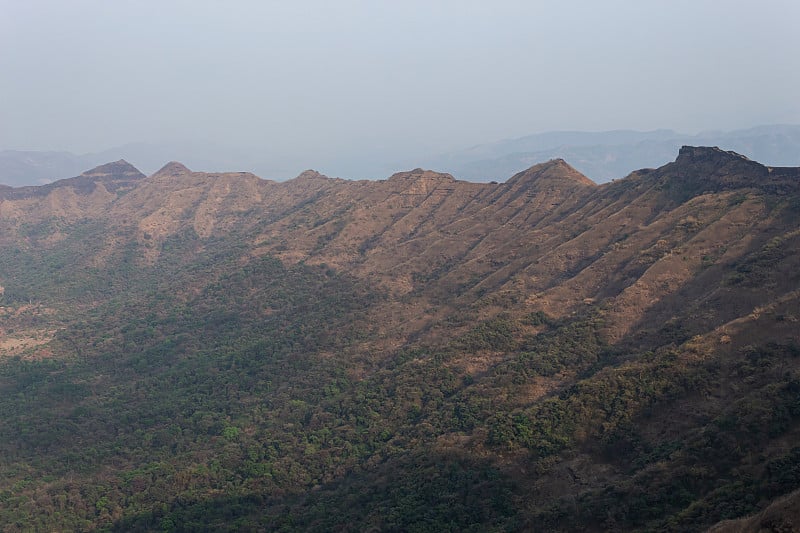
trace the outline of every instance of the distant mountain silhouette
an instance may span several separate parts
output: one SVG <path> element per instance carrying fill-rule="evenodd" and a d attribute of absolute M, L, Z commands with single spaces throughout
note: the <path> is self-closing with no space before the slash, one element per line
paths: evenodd
<path fill-rule="evenodd" d="M 800 165 L 800 126 L 786 125 L 772 125 L 728 132 L 705 132 L 695 135 L 687 135 L 668 130 L 641 132 L 625 130 L 601 132 L 549 132 L 477 146 L 425 160 L 426 165 L 449 172 L 462 179 L 478 181 L 501 180 L 534 164 L 556 158 L 564 158 L 578 170 L 592 179 L 600 183 L 623 177 L 634 170 L 642 168 L 656 168 L 671 160 L 675 152 L 684 144 L 718 146 L 726 150 L 732 150 L 769 165 L 782 166 Z"/>
<path fill-rule="evenodd" d="M 262 177 L 279 181 L 291 178 L 305 168 L 314 167 L 329 175 L 353 179 L 377 179 L 401 168 L 422 165 L 452 174 L 455 178 L 471 181 L 501 181 L 538 163 L 560 158 L 570 162 L 577 170 L 599 183 L 621 178 L 636 169 L 658 167 L 672 160 L 677 150 L 683 145 L 718 146 L 726 150 L 732 150 L 769 165 L 780 166 L 800 165 L 800 125 L 771 125 L 728 132 L 706 132 L 690 136 L 667 129 L 644 132 L 625 130 L 598 132 L 563 131 L 543 133 L 481 145 L 431 157 L 423 157 L 413 154 L 401 158 L 361 151 L 330 157 L 309 152 L 304 156 L 286 156 L 262 150 L 249 151 L 207 142 L 145 142 L 128 144 L 99 152 L 80 155 L 66 152 L 0 150 L 0 184 L 15 186 L 39 185 L 79 174 L 83 170 L 114 160 L 124 159 L 146 174 L 154 173 L 165 161 L 180 160 L 191 168 L 209 172 L 221 172 L 233 169 L 252 172 Z"/>

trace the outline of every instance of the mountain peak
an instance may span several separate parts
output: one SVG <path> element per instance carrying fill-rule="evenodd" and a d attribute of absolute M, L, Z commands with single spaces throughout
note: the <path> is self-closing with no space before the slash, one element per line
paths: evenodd
<path fill-rule="evenodd" d="M 125 178 L 143 178 L 144 174 L 135 167 L 123 159 L 117 161 L 104 164 L 82 173 L 81 176 L 86 177 L 102 177 Z"/>
<path fill-rule="evenodd" d="M 727 162 L 746 162 L 755 163 L 746 157 L 733 151 L 726 151 L 715 146 L 711 147 L 703 146 L 693 146 L 685 145 L 680 148 L 676 163 L 680 163 L 687 164 L 701 162 L 712 161 L 716 163 Z"/>
<path fill-rule="evenodd" d="M 516 186 L 548 183 L 553 184 L 566 184 L 571 183 L 583 186 L 597 186 L 593 181 L 578 171 L 561 158 L 557 158 L 533 166 L 513 176 L 505 183 L 512 186 Z"/>
<path fill-rule="evenodd" d="M 322 174 L 315 170 L 311 169 L 307 169 L 294 178 L 293 179 L 307 180 L 314 179 L 329 179 L 329 177 L 323 174 Z"/>
<path fill-rule="evenodd" d="M 768 172 L 767 167 L 744 156 L 735 152 L 722 150 L 718 147 L 694 146 L 682 146 L 674 163 L 669 164 L 664 167 L 679 175 L 695 176 L 708 178 L 725 176 L 724 181 L 730 185 L 735 178 L 746 176 L 750 178 L 767 176 Z"/>
<path fill-rule="evenodd" d="M 388 181 L 392 182 L 407 181 L 416 181 L 420 180 L 427 181 L 439 181 L 454 182 L 455 178 L 451 175 L 446 173 L 440 173 L 435 171 L 422 169 L 423 168 L 416 168 L 409 171 L 398 172 L 389 177 Z"/>
<path fill-rule="evenodd" d="M 735 152 L 723 150 L 717 147 L 682 146 L 675 161 L 657 169 L 653 175 L 655 179 L 662 180 L 672 192 L 673 197 L 684 200 L 703 193 L 746 188 L 756 188 L 768 192 L 785 194 L 791 191 L 796 192 L 800 187 L 800 173 L 797 168 L 768 167 Z"/>
<path fill-rule="evenodd" d="M 178 176 L 186 174 L 190 174 L 192 171 L 180 162 L 174 161 L 170 161 L 155 173 L 154 176 L 166 176 L 164 177 L 173 176 Z"/>

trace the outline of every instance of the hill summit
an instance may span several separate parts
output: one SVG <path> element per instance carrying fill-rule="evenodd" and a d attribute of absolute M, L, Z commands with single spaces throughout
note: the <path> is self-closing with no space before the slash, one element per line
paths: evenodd
<path fill-rule="evenodd" d="M 144 177 L 142 173 L 132 165 L 123 159 L 115 162 L 104 164 L 82 173 L 82 176 L 89 177 L 106 177 L 119 178 L 123 177 L 138 178 Z"/>
<path fill-rule="evenodd" d="M 186 166 L 179 162 L 171 161 L 166 164 L 153 175 L 156 176 L 176 176 L 191 173 L 191 171 Z"/>
<path fill-rule="evenodd" d="M 533 181 L 538 182 L 546 181 L 555 182 L 567 182 L 571 181 L 579 184 L 588 185 L 595 185 L 594 182 L 576 170 L 565 161 L 559 158 L 545 163 L 535 165 L 528 169 L 515 175 L 507 181 L 510 184 L 516 184 Z"/>

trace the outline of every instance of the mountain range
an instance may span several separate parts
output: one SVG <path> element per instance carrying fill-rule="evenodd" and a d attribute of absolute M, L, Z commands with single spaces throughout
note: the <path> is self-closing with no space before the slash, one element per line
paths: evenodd
<path fill-rule="evenodd" d="M 599 185 L 561 158 L 538 163 L 499 183 L 461 181 L 446 173 L 416 169 L 369 182 L 329 178 L 311 169 L 285 182 L 266 181 L 250 173 L 203 173 L 172 161 L 148 177 L 123 159 L 44 186 L 0 187 L 0 519 L 3 530 L 548 531 L 746 531 L 796 529 L 800 475 L 800 168 L 763 164 L 719 147 L 682 146 L 673 162 Z"/>
<path fill-rule="evenodd" d="M 625 130 L 602 132 L 551 132 L 477 146 L 426 160 L 427 165 L 443 169 L 464 179 L 481 181 L 501 180 L 534 164 L 554 158 L 564 158 L 586 175 L 601 183 L 620 178 L 637 169 L 659 167 L 672 159 L 675 152 L 683 145 L 719 146 L 746 155 L 751 158 L 775 166 L 800 166 L 800 126 L 774 125 L 725 132 L 710 131 L 692 135 L 683 134 L 670 130 L 643 132 Z"/>
<path fill-rule="evenodd" d="M 659 167 L 670 161 L 682 145 L 720 146 L 773 166 L 800 166 L 800 126 L 773 125 L 726 132 L 703 132 L 692 136 L 668 130 L 645 132 L 625 130 L 598 132 L 547 132 L 473 147 L 434 156 L 400 155 L 389 150 L 384 153 L 360 149 L 334 156 L 307 154 L 292 157 L 271 152 L 268 147 L 247 150 L 209 142 L 139 142 L 81 155 L 65 152 L 0 150 L 0 184 L 15 186 L 39 185 L 78 174 L 83 170 L 114 160 L 125 159 L 147 174 L 155 172 L 167 159 L 176 158 L 193 168 L 201 168 L 207 171 L 246 170 L 271 179 L 284 180 L 294 176 L 311 162 L 331 175 L 359 179 L 376 179 L 389 174 L 395 169 L 420 165 L 441 170 L 468 181 L 500 181 L 535 164 L 558 158 L 566 159 L 579 171 L 600 183 L 622 178 L 635 169 Z"/>

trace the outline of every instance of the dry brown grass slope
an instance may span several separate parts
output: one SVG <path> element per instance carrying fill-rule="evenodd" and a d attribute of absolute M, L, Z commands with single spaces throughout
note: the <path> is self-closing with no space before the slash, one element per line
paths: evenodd
<path fill-rule="evenodd" d="M 408 295 L 412 314 L 444 298 L 452 305 L 471 306 L 487 294 L 502 293 L 518 304 L 489 307 L 483 313 L 543 311 L 556 317 L 578 312 L 586 305 L 603 302 L 610 342 L 663 325 L 688 305 L 699 309 L 693 319 L 710 329 L 765 304 L 788 287 L 751 291 L 708 282 L 777 238 L 794 244 L 792 220 L 780 198 L 795 198 L 799 182 L 796 169 L 772 169 L 720 149 L 684 147 L 676 161 L 656 170 L 642 170 L 615 182 L 598 186 L 560 159 L 537 165 L 499 185 L 461 182 L 449 175 L 417 169 L 379 181 L 351 181 L 328 178 L 310 170 L 283 184 L 262 180 L 250 173 L 197 173 L 174 161 L 146 179 L 124 162 L 117 162 L 45 187 L 4 190 L 0 204 L 0 220 L 8 237 L 22 224 L 51 219 L 70 221 L 91 217 L 105 219 L 111 234 L 134 232 L 144 251 L 141 262 L 155 262 L 164 239 L 189 230 L 202 239 L 224 238 L 234 232 L 247 238 L 248 255 L 271 253 L 288 262 L 322 263 L 368 280 L 398 295 Z M 728 292 L 736 295 L 730 305 L 722 305 Z M 107 246 L 125 244 L 116 237 Z"/>

